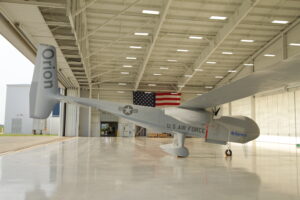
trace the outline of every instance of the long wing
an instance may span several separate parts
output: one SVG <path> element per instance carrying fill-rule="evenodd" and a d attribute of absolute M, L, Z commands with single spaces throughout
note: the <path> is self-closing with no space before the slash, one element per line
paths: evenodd
<path fill-rule="evenodd" d="M 181 108 L 194 109 L 202 109 L 216 106 L 239 99 L 253 95 L 257 93 L 277 88 L 283 87 L 290 83 L 300 82 L 300 56 L 297 56 L 284 61 L 277 62 L 272 68 L 252 73 L 251 75 L 247 76 L 229 84 L 213 90 L 207 93 L 190 100 L 184 103 L 180 106 Z"/>

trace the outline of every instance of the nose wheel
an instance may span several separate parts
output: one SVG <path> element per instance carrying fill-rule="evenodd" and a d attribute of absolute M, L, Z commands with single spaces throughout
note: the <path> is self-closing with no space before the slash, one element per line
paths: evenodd
<path fill-rule="evenodd" d="M 232 150 L 230 148 L 230 144 L 228 141 L 227 146 L 227 150 L 225 150 L 225 153 L 226 157 L 231 157 L 232 155 Z"/>
<path fill-rule="evenodd" d="M 229 149 L 228 148 L 225 152 L 225 154 L 227 157 L 231 157 L 232 155 L 232 151 Z"/>

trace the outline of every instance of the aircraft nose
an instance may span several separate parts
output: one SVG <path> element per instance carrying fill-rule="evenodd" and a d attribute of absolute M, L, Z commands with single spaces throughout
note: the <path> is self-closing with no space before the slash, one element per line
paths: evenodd
<path fill-rule="evenodd" d="M 257 136 L 258 138 L 260 134 L 260 130 L 257 124 L 253 119 L 246 117 L 246 122 L 245 124 L 247 125 L 246 129 L 247 135 L 248 135 L 250 140 L 253 140 L 257 138 Z"/>

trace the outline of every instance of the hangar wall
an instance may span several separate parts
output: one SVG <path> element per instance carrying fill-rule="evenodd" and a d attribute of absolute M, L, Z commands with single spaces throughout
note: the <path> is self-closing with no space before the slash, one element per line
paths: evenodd
<path fill-rule="evenodd" d="M 287 88 L 283 88 L 259 94 L 254 97 L 249 97 L 223 105 L 222 108 L 223 115 L 244 115 L 253 118 L 258 124 L 261 131 L 261 135 L 258 140 L 287 143 L 300 143 L 300 85 L 292 85 Z M 239 74 L 234 77 L 226 77 L 220 84 L 224 84 L 225 82 L 237 80 L 255 71 L 261 70 L 267 67 L 272 67 L 272 64 L 284 59 L 300 54 L 300 47 L 289 45 L 291 43 L 299 43 L 300 41 L 299 35 L 300 29 L 299 19 L 296 23 L 291 25 L 291 27 L 274 38 L 275 40 L 271 41 L 262 52 L 252 58 L 253 67 L 239 66 L 244 68 Z M 274 54 L 274 57 L 266 57 L 265 54 Z"/>
<path fill-rule="evenodd" d="M 79 109 L 79 136 L 87 137 L 90 136 L 90 128 L 91 112 L 91 108 L 89 107 L 82 107 L 82 105 Z M 80 90 L 80 97 L 85 98 L 89 98 L 90 96 L 90 92 L 87 90 Z"/>
<path fill-rule="evenodd" d="M 94 137 L 98 137 L 100 136 L 99 132 L 100 134 L 100 113 L 97 109 L 93 108 L 92 107 L 91 116 L 91 136 Z"/>
<path fill-rule="evenodd" d="M 239 100 L 223 105 L 222 109 L 223 115 L 242 115 L 247 116 L 255 120 L 260 127 L 261 135 L 258 141 L 265 141 L 287 143 L 291 144 L 300 143 L 300 89 L 291 89 L 287 91 L 280 91 L 258 95 L 254 97 L 249 97 Z"/>
<path fill-rule="evenodd" d="M 79 106 L 75 104 L 67 104 L 66 107 L 66 113 L 65 132 L 65 136 L 78 136 L 79 122 Z M 79 90 L 75 89 L 67 89 L 67 95 L 69 96 L 73 96 L 78 97 L 79 95 Z"/>

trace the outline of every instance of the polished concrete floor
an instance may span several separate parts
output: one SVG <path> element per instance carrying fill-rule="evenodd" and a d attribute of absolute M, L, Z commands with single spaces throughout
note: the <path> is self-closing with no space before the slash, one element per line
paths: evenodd
<path fill-rule="evenodd" d="M 199 199 L 204 200 L 208 199 L 217 200 L 248 200 L 252 199 L 271 200 L 300 200 L 300 149 L 296 149 L 294 145 L 256 143 L 245 145 L 232 145 L 233 155 L 232 159 L 223 157 L 225 146 L 204 143 L 199 139 L 187 139 L 186 145 L 190 150 L 190 158 L 178 158 L 170 156 L 159 149 L 160 144 L 170 142 L 171 139 L 143 138 L 75 138 L 68 140 L 49 144 L 21 151 L 0 156 L 0 200 L 44 200 L 88 200 L 101 199 L 106 200 L 165 199 L 180 200 Z"/>
<path fill-rule="evenodd" d="M 47 143 L 56 141 L 61 140 L 65 139 L 64 138 L 56 136 L 1 136 L 0 139 L 0 154 L 7 153 L 13 151 L 17 151 L 34 146 Z"/>

